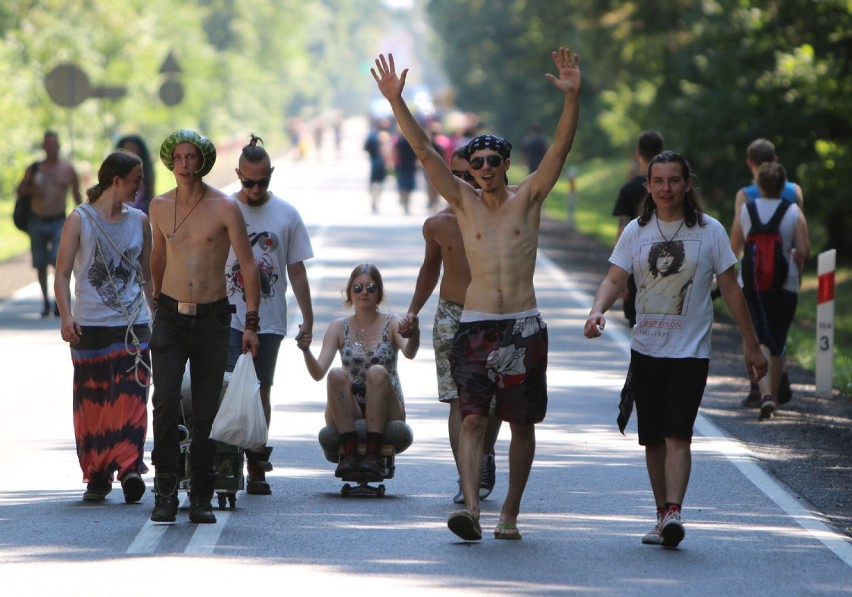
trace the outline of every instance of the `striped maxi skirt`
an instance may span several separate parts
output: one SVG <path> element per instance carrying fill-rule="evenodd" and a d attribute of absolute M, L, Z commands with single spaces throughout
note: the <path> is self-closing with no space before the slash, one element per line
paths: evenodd
<path fill-rule="evenodd" d="M 85 483 L 103 480 L 111 481 L 116 470 L 120 480 L 128 472 L 143 474 L 149 471 L 143 460 L 147 429 L 147 412 L 148 386 L 150 382 L 150 355 L 148 347 L 150 331 L 147 325 L 136 325 L 133 329 L 140 343 L 140 364 L 136 367 L 136 355 L 130 353 L 125 345 L 126 327 L 82 326 L 81 344 L 70 349 L 74 372 L 73 389 L 74 430 L 78 457 Z"/>

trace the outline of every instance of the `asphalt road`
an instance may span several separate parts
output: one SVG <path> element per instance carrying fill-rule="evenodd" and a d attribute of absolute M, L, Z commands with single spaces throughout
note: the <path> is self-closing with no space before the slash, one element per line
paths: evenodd
<path fill-rule="evenodd" d="M 731 439 L 703 415 L 697 420 L 692 480 L 684 507 L 687 537 L 677 551 L 641 545 L 640 536 L 652 526 L 653 504 L 633 420 L 624 437 L 615 428 L 615 410 L 628 358 L 627 335 L 616 325 L 594 343 L 582 337 L 582 326 L 591 303 L 590 284 L 563 270 L 542 253 L 535 276 L 539 306 L 550 328 L 549 412 L 537 431 L 537 454 L 519 520 L 523 541 L 503 542 L 490 538 L 507 485 L 508 428 L 497 445 L 497 488 L 483 506 L 483 542 L 461 542 L 445 528 L 457 482 L 446 434 L 446 407 L 436 402 L 432 348 L 426 340 L 416 360 L 399 365 L 415 444 L 397 458 L 397 470 L 384 498 L 344 498 L 315 437 L 322 424 L 324 385 L 309 378 L 292 340 L 284 340 L 273 397 L 271 497 L 239 495 L 235 510 L 217 512 L 217 525 L 189 525 L 184 509 L 174 525 L 153 525 L 148 520 L 154 497 L 147 493 L 140 505 L 124 505 L 118 486 L 103 504 L 81 502 L 83 487 L 74 449 L 71 415 L 71 363 L 55 319 L 38 318 L 38 289 L 31 285 L 0 305 L 0 354 L 6 385 L 0 397 L 0 445 L 5 473 L 0 479 L 0 578 L 12 594 L 145 595 L 182 590 L 233 593 L 255 590 L 322 595 L 353 591 L 527 595 L 585 593 L 722 595 L 726 594 L 846 594 L 852 586 L 852 548 L 846 538 L 825 522 L 822 515 L 767 472 L 746 445 Z M 308 225 L 317 257 L 309 262 L 317 348 L 328 322 L 343 312 L 340 292 L 354 264 L 372 260 L 382 269 L 392 311 L 406 309 L 422 255 L 421 229 L 426 196 L 416 193 L 414 214 L 403 216 L 389 180 L 379 216 L 370 215 L 366 184 L 367 165 L 360 147 L 363 130 L 353 130 L 340 160 L 329 154 L 278 164 L 272 188 L 298 207 Z M 423 337 L 429 339 L 434 297 L 422 311 Z M 291 329 L 301 321 L 291 304 Z"/>

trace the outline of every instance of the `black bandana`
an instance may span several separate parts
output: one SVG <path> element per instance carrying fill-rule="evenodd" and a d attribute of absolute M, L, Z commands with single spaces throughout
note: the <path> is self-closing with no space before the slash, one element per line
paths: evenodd
<path fill-rule="evenodd" d="M 509 159 L 512 146 L 510 143 L 501 137 L 488 134 L 475 137 L 471 140 L 466 147 L 464 153 L 464 157 L 469 162 L 473 153 L 483 149 L 492 149 L 505 159 Z"/>

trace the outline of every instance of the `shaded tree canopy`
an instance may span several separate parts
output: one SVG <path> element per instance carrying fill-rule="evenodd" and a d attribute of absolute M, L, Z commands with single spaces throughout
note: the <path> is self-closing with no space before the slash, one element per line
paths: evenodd
<path fill-rule="evenodd" d="M 431 22 L 440 40 L 440 55 L 461 109 L 485 112 L 490 127 L 511 138 L 520 138 L 531 124 L 540 123 L 551 131 L 562 105 L 542 75 L 551 67 L 549 52 L 563 44 L 580 53 L 584 79 L 581 118 L 573 160 L 618 153 L 630 155 L 639 131 L 652 127 L 664 132 L 667 147 L 681 152 L 693 162 L 706 203 L 729 226 L 736 190 L 751 178 L 745 164 L 745 149 L 752 140 L 762 137 L 772 140 L 791 178 L 802 186 L 816 248 L 833 247 L 841 254 L 852 255 L 852 210 L 850 206 L 852 131 L 850 56 L 852 49 L 852 6 L 846 0 L 708 0 L 696 3 L 690 0 L 576 0 L 556 6 L 545 0 L 432 0 L 427 4 Z"/>

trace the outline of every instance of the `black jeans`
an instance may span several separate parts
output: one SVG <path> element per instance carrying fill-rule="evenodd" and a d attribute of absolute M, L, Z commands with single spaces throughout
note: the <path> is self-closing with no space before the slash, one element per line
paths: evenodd
<path fill-rule="evenodd" d="M 180 453 L 178 426 L 181 421 L 181 388 L 186 362 L 189 361 L 191 384 L 191 442 L 190 446 L 191 474 L 210 479 L 213 475 L 216 444 L 208 437 L 218 409 L 229 345 L 231 310 L 226 298 L 200 307 L 204 308 L 197 317 L 177 313 L 177 301 L 161 294 L 149 345 L 152 359 L 154 390 L 152 399 L 154 445 L 151 457 L 157 473 L 178 473 Z"/>

